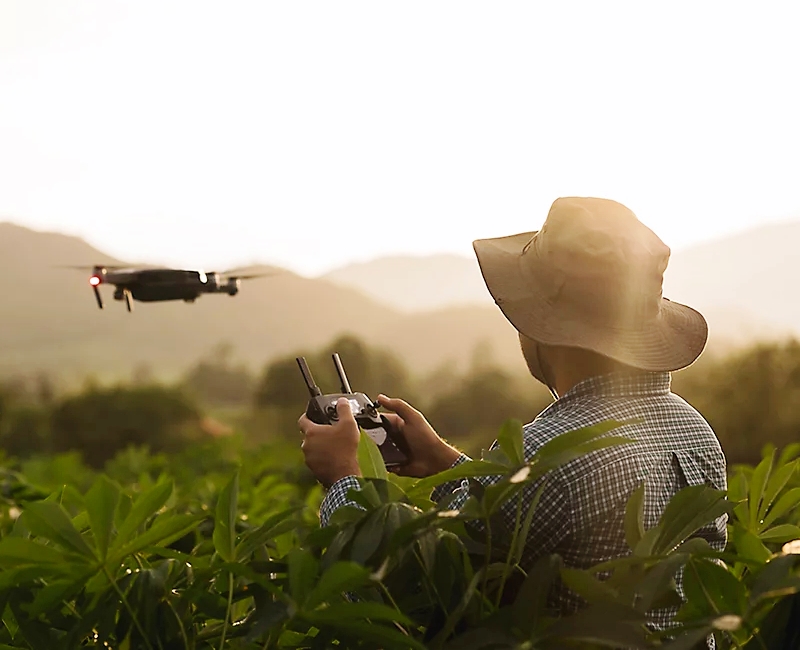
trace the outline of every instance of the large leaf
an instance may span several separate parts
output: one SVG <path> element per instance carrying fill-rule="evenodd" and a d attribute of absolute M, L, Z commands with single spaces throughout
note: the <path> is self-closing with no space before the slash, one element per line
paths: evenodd
<path fill-rule="evenodd" d="M 631 549 L 634 549 L 645 533 L 643 519 L 645 487 L 645 483 L 641 483 L 633 492 L 627 501 L 624 520 L 626 541 Z"/>
<path fill-rule="evenodd" d="M 769 527 L 775 521 L 793 509 L 800 505 L 800 488 L 792 488 L 781 495 L 767 513 L 763 520 L 762 527 Z"/>
<path fill-rule="evenodd" d="M 292 597 L 298 605 L 302 606 L 305 602 L 307 597 L 311 593 L 319 571 L 319 563 L 309 550 L 298 547 L 294 547 L 287 556 L 290 592 Z"/>
<path fill-rule="evenodd" d="M 683 587 L 688 602 L 682 616 L 687 612 L 692 612 L 696 615 L 715 615 L 732 614 L 744 616 L 747 610 L 747 602 L 748 598 L 746 586 L 727 569 L 713 561 L 692 559 L 686 565 L 683 577 Z"/>
<path fill-rule="evenodd" d="M 68 556 L 52 546 L 46 546 L 30 539 L 15 537 L 0 538 L 0 567 L 7 568 L 24 565 L 35 564 L 63 564 L 68 562 Z"/>
<path fill-rule="evenodd" d="M 460 464 L 429 477 L 419 480 L 412 488 L 405 490 L 409 495 L 416 494 L 422 494 L 427 495 L 435 487 L 442 484 L 471 477 L 484 476 L 504 475 L 509 472 L 509 467 L 505 465 L 497 463 L 492 463 L 481 460 L 472 460 Z"/>
<path fill-rule="evenodd" d="M 344 592 L 355 589 L 369 582 L 371 574 L 370 569 L 354 562 L 342 561 L 333 565 L 321 576 L 316 585 L 306 599 L 304 606 L 308 609 L 312 609 L 335 596 L 340 596 Z"/>
<path fill-rule="evenodd" d="M 95 555 L 92 549 L 74 526 L 69 515 L 61 505 L 50 501 L 41 501 L 26 504 L 24 509 L 25 523 L 32 534 L 42 537 L 50 541 L 66 550 L 77 554 L 87 559 L 94 559 Z"/>
<path fill-rule="evenodd" d="M 205 514 L 181 515 L 174 515 L 166 513 L 157 518 L 149 529 L 120 548 L 109 554 L 109 561 L 113 564 L 117 564 L 127 556 L 139 552 L 147 547 L 159 545 L 166 545 L 178 539 L 196 527 L 199 521 L 204 518 Z"/>
<path fill-rule="evenodd" d="M 357 452 L 357 459 L 359 467 L 364 478 L 375 478 L 388 480 L 388 473 L 382 456 L 375 442 L 361 429 Z"/>
<path fill-rule="evenodd" d="M 513 419 L 508 419 L 502 426 L 497 438 L 498 445 L 514 465 L 521 465 L 525 463 L 523 440 L 523 427 L 521 421 Z"/>
<path fill-rule="evenodd" d="M 558 467 L 557 457 L 577 447 L 594 441 L 598 438 L 605 435 L 611 431 L 630 424 L 638 424 L 643 421 L 639 418 L 622 421 L 614 420 L 608 420 L 561 434 L 541 446 L 535 454 L 534 458 L 536 462 Z M 627 442 L 634 442 L 636 441 L 622 438 Z"/>
<path fill-rule="evenodd" d="M 106 558 L 114 524 L 114 516 L 120 497 L 120 488 L 104 475 L 100 475 L 84 498 L 85 505 L 93 535 L 94 535 L 98 556 L 102 562 Z"/>
<path fill-rule="evenodd" d="M 781 544 L 796 539 L 800 539 L 800 527 L 792 524 L 781 524 L 759 534 L 759 537 L 762 541 Z"/>
<path fill-rule="evenodd" d="M 245 559 L 252 553 L 274 537 L 297 527 L 298 522 L 291 516 L 299 511 L 302 507 L 296 506 L 281 511 L 272 515 L 262 524 L 257 528 L 247 533 L 242 539 L 237 546 L 235 555 L 239 559 Z"/>
<path fill-rule="evenodd" d="M 131 541 L 138 529 L 166 503 L 173 491 L 173 481 L 161 481 L 138 496 L 132 505 L 129 512 L 117 530 L 117 536 L 111 546 L 111 550 L 117 550 Z"/>
<path fill-rule="evenodd" d="M 764 457 L 754 470 L 750 482 L 749 507 L 749 524 L 750 530 L 758 530 L 759 513 L 764 496 L 764 493 L 774 460 L 775 451 L 772 449 L 771 453 Z"/>
<path fill-rule="evenodd" d="M 635 551 L 636 555 L 661 555 L 669 552 L 705 525 L 715 520 L 732 509 L 733 505 L 725 499 L 725 492 L 703 485 L 685 487 L 672 497 L 667 505 L 657 526 L 646 533 L 637 545 Z"/>
<path fill-rule="evenodd" d="M 213 535 L 213 544 L 218 554 L 227 562 L 235 561 L 236 554 L 236 533 L 235 529 L 238 505 L 239 479 L 239 472 L 237 471 L 219 494 L 216 509 L 216 514 Z"/>

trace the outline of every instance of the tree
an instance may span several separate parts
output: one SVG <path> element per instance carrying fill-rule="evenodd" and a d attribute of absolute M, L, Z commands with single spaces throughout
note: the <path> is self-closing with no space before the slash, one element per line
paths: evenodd
<path fill-rule="evenodd" d="M 201 437 L 199 426 L 200 412 L 196 405 L 179 389 L 155 386 L 94 389 L 63 400 L 53 409 L 51 420 L 53 452 L 77 450 L 91 467 L 99 468 L 116 454 L 130 446 L 145 446 L 154 452 L 175 451 Z"/>
<path fill-rule="evenodd" d="M 256 386 L 256 379 L 245 366 L 233 364 L 233 346 L 227 342 L 222 342 L 215 347 L 207 357 L 202 359 L 188 371 L 182 383 L 184 389 L 202 404 L 234 406 L 251 404 Z"/>

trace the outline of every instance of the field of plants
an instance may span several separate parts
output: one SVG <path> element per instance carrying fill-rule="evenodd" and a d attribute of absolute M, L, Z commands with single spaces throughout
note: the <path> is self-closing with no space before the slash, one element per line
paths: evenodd
<path fill-rule="evenodd" d="M 544 556 L 531 567 L 521 567 L 522 543 L 531 520 L 520 517 L 507 545 L 475 533 L 469 522 L 481 519 L 490 531 L 499 505 L 548 469 L 602 446 L 626 443 L 607 427 L 573 432 L 546 446 L 526 465 L 521 457 L 521 425 L 509 420 L 499 432 L 500 448 L 471 463 L 428 479 L 412 480 L 386 474 L 375 446 L 363 435 L 358 458 L 365 476 L 356 508 L 343 509 L 329 528 L 320 528 L 316 513 L 323 494 L 304 468 L 297 440 L 279 438 L 254 448 L 235 436 L 195 445 L 169 456 L 132 448 L 118 454 L 99 471 L 87 468 L 76 454 L 63 453 L 46 462 L 3 460 L 0 524 L 0 648 L 65 649 L 91 647 L 158 650 L 308 648 L 460 649 L 497 648 L 693 648 L 709 634 L 715 634 L 718 648 L 799 648 L 800 590 L 800 445 L 767 449 L 758 467 L 733 467 L 729 495 L 702 486 L 688 488 L 673 499 L 657 528 L 642 530 L 639 509 L 641 493 L 633 493 L 628 506 L 626 532 L 632 555 L 586 571 L 564 568 L 558 556 Z M 459 513 L 429 501 L 431 487 L 445 479 L 501 472 L 504 481 L 474 496 Z M 654 606 L 677 602 L 672 575 L 683 563 L 686 599 L 670 639 L 646 631 L 644 612 Z M 589 606 L 577 615 L 557 620 L 547 611 L 546 594 L 555 579 L 561 579 L 585 598 Z M 720 555 L 691 533 L 723 513 L 729 513 L 730 547 Z M 596 579 L 598 569 L 612 573 L 606 581 Z"/>
<path fill-rule="evenodd" d="M 343 353 L 353 385 L 373 396 L 379 392 L 404 397 L 422 409 L 437 429 L 478 460 L 436 477 L 417 481 L 386 474 L 374 447 L 364 438 L 359 458 L 365 476 L 357 508 L 340 510 L 330 527 L 320 528 L 317 511 L 324 494 L 304 465 L 295 421 L 308 400 L 293 355 L 271 361 L 257 378 L 232 362 L 223 349 L 200 361 L 178 385 L 162 385 L 146 378 L 107 387 L 91 382 L 76 392 L 59 391 L 46 377 L 0 381 L 0 648 L 43 650 L 95 647 L 119 650 L 265 650 L 271 648 L 469 649 L 642 648 L 700 648 L 714 634 L 717 648 L 800 649 L 800 398 L 800 342 L 760 345 L 723 359 L 710 357 L 673 377 L 673 390 L 699 408 L 716 430 L 729 461 L 729 493 L 694 486 L 675 497 L 657 527 L 643 531 L 640 492 L 632 493 L 625 519 L 631 556 L 583 571 L 564 567 L 559 556 L 540 557 L 532 567 L 522 563 L 522 541 L 533 522 L 520 513 L 515 530 L 499 530 L 498 507 L 551 468 L 603 445 L 622 444 L 612 428 L 572 432 L 525 464 L 520 455 L 520 422 L 532 417 L 549 401 L 545 390 L 490 364 L 480 354 L 462 375 L 445 368 L 430 377 L 416 377 L 394 356 L 346 336 L 317 351 L 303 351 L 326 387 L 336 381 L 324 375 L 332 350 Z M 488 474 L 505 476 L 499 484 L 474 494 L 459 513 L 429 499 L 434 486 L 449 479 Z M 546 595 L 557 579 L 583 596 L 588 606 L 573 617 L 558 619 L 548 609 Z M 722 554 L 691 533 L 723 514 L 728 514 L 729 545 Z M 681 605 L 675 628 L 666 635 L 647 631 L 645 611 L 670 604 Z M 683 565 L 685 603 L 675 593 L 673 575 Z M 500 448 L 480 454 L 497 436 Z"/>

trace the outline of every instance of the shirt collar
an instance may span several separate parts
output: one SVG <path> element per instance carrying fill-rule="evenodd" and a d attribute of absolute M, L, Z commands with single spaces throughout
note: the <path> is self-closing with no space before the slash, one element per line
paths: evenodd
<path fill-rule="evenodd" d="M 623 371 L 588 378 L 580 382 L 562 396 L 559 401 L 570 401 L 577 398 L 592 396 L 625 397 L 637 397 L 669 394 L 671 387 L 671 376 L 669 372 Z"/>

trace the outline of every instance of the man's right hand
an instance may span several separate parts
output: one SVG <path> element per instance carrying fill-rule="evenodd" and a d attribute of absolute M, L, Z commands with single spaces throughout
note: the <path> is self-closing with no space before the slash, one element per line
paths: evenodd
<path fill-rule="evenodd" d="M 423 478 L 449 469 L 460 455 L 459 451 L 450 445 L 438 435 L 422 414 L 402 399 L 390 398 L 384 395 L 378 395 L 376 402 L 391 413 L 384 415 L 405 440 L 411 457 L 408 464 L 392 469 L 397 475 Z"/>

